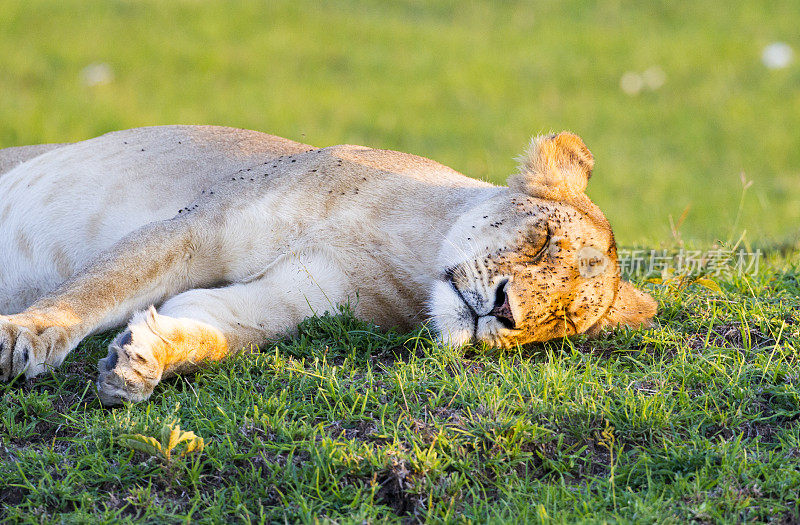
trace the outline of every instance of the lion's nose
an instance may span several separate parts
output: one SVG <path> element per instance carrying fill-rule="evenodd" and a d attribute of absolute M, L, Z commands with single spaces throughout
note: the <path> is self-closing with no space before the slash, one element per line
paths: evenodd
<path fill-rule="evenodd" d="M 508 284 L 508 280 L 507 279 L 500 282 L 497 287 L 495 293 L 495 301 L 492 309 L 488 314 L 495 317 L 505 328 L 510 329 L 515 328 L 515 321 L 509 303 L 508 295 L 506 291 Z"/>

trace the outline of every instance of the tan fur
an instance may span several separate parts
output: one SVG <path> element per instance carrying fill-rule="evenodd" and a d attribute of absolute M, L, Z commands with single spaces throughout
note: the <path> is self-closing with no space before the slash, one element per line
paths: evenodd
<path fill-rule="evenodd" d="M 0 371 L 3 380 L 23 372 L 28 378 L 59 365 L 86 335 L 129 322 L 99 364 L 98 393 L 104 404 L 146 400 L 160 380 L 290 332 L 303 318 L 350 302 L 357 315 L 386 327 L 409 328 L 427 320 L 445 344 L 459 345 L 477 341 L 505 347 L 602 329 L 619 324 L 639 326 L 655 315 L 653 299 L 620 281 L 614 237 L 604 215 L 583 193 L 593 165 L 591 153 L 577 136 L 566 133 L 536 139 L 507 188 L 476 181 L 427 159 L 403 153 L 347 145 L 320 149 L 256 132 L 210 127 L 177 126 L 123 131 L 52 150 L 21 162 L 0 178 L 0 268 Z"/>

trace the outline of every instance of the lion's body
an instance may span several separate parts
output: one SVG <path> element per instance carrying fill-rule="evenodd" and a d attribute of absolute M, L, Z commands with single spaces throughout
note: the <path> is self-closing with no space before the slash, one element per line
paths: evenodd
<path fill-rule="evenodd" d="M 0 150 L 0 315 L 0 369 L 34 375 L 60 362 L 88 333 L 116 326 L 149 304 L 162 304 L 159 310 L 136 314 L 101 365 L 100 393 L 105 402 L 146 398 L 160 378 L 292 330 L 301 319 L 348 301 L 358 315 L 384 326 L 409 327 L 432 315 L 446 339 L 460 344 L 476 337 L 501 345 L 585 331 L 607 311 L 614 299 L 618 276 L 573 283 L 577 250 L 590 246 L 602 258 L 615 256 L 610 229 L 597 217 L 471 179 L 430 160 L 401 153 L 350 145 L 320 149 L 257 132 L 214 127 L 171 126 L 123 131 L 71 144 Z M 519 271 L 524 250 L 512 248 L 529 225 L 548 218 L 583 240 L 566 244 L 556 235 L 550 264 L 531 278 L 547 280 L 559 303 L 525 306 L 538 292 L 520 277 L 506 286 L 514 293 L 506 317 L 530 324 L 530 335 L 513 339 L 488 315 L 499 280 Z M 563 313 L 562 327 L 535 334 L 555 310 Z M 550 227 L 533 242 L 550 244 Z M 472 290 L 471 280 L 485 274 L 482 285 Z M 464 316 L 474 319 L 474 328 L 462 328 Z M 477 259 L 475 271 L 463 265 Z"/>
<path fill-rule="evenodd" d="M 95 257 L 132 232 L 148 224 L 173 218 L 195 224 L 195 229 L 215 231 L 213 238 L 198 242 L 212 243 L 219 269 L 210 284 L 238 282 L 258 274 L 286 255 L 324 253 L 325 261 L 337 261 L 344 271 L 359 268 L 349 289 L 360 292 L 356 306 L 376 321 L 408 327 L 423 320 L 425 294 L 420 288 L 418 275 L 429 274 L 436 259 L 419 255 L 438 252 L 437 231 L 444 235 L 461 207 L 486 196 L 487 184 L 464 177 L 427 159 L 355 146 L 339 146 L 320 150 L 266 134 L 221 128 L 164 127 L 116 132 L 92 140 L 55 149 L 18 166 L 0 180 L 0 314 L 19 312 L 86 266 Z M 353 249 L 352 239 L 358 239 L 359 249 Z M 209 248 L 198 244 L 193 250 Z"/>

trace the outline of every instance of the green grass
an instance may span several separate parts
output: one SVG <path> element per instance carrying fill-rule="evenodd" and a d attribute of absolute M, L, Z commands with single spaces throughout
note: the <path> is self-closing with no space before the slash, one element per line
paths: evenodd
<path fill-rule="evenodd" d="M 355 0 L 324 4 L 308 0 L 261 2 L 0 0 L 0 146 L 80 140 L 118 128 L 171 123 L 211 123 L 263 130 L 318 145 L 358 143 L 419 153 L 477 177 L 501 182 L 532 133 L 571 128 L 583 136 L 598 160 L 589 193 L 611 219 L 621 246 L 708 246 L 717 239 L 733 244 L 745 229 L 744 245 L 773 249 L 757 276 L 715 276 L 720 293 L 675 279 L 644 285 L 660 302 L 654 329 L 616 332 L 592 341 L 581 337 L 511 351 L 442 348 L 431 343 L 423 327 L 413 334 L 384 333 L 347 315 L 309 319 L 296 337 L 161 385 L 149 403 L 108 410 L 101 408 L 94 393 L 95 365 L 113 334 L 91 337 L 53 375 L 0 387 L 0 521 L 19 522 L 442 522 L 800 522 L 800 289 L 797 226 L 800 222 L 799 60 L 784 70 L 768 71 L 759 60 L 763 46 L 781 40 L 800 50 L 795 0 L 665 2 L 444 2 Z M 130 434 L 158 437 L 165 422 L 175 422 L 205 439 L 204 451 L 167 460 L 125 447 L 119 436 Z M 665 86 L 630 97 L 620 90 L 621 75 L 654 66 L 666 72 Z M 91 87 L 82 82 L 82 70 L 90 63 L 109 63 L 114 81 Z M 742 175 L 754 184 L 743 193 Z"/>
<path fill-rule="evenodd" d="M 670 237 L 669 220 L 691 207 L 682 233 L 705 242 L 726 238 L 740 201 L 740 173 L 755 182 L 745 201 L 742 222 L 753 240 L 783 241 L 796 235 L 800 218 L 800 152 L 796 131 L 800 126 L 800 57 L 787 69 L 770 71 L 760 63 L 761 49 L 772 41 L 786 41 L 800 54 L 799 14 L 795 0 L 741 0 L 720 5 L 716 0 L 631 2 L 612 1 L 451 2 L 352 0 L 329 3 L 301 0 L 273 2 L 234 2 L 85 0 L 81 1 L 3 0 L 0 9 L 0 146 L 85 139 L 115 129 L 155 124 L 212 123 L 258 129 L 318 145 L 353 143 L 397 149 L 431 157 L 469 175 L 500 182 L 516 168 L 513 160 L 534 133 L 570 128 L 583 136 L 598 160 L 589 192 L 609 217 L 622 243 L 657 243 Z M 631 97 L 620 91 L 620 79 L 626 71 L 640 71 L 658 65 L 666 75 L 664 87 Z M 90 88 L 80 80 L 83 67 L 99 62 L 111 65 L 115 81 Z"/>
<path fill-rule="evenodd" d="M 594 341 L 579 337 L 507 352 L 475 347 L 457 350 L 432 345 L 424 328 L 412 334 L 384 334 L 348 315 L 316 317 L 301 324 L 299 336 L 189 376 L 166 381 L 156 390 L 152 402 L 109 410 L 101 408 L 94 394 L 93 373 L 85 365 L 103 356 L 111 335 L 93 337 L 55 375 L 3 388 L 0 416 L 0 501 L 8 521 L 138 521 L 345 522 L 577 522 L 667 523 L 702 522 L 792 522 L 800 519 L 800 395 L 798 385 L 800 284 L 796 262 L 764 268 L 758 276 L 728 278 L 718 295 L 700 287 L 650 286 L 662 309 L 653 330 L 623 330 Z M 173 420 L 206 440 L 203 452 L 165 460 L 124 447 L 118 436 L 131 433 L 159 437 L 162 424 Z"/>

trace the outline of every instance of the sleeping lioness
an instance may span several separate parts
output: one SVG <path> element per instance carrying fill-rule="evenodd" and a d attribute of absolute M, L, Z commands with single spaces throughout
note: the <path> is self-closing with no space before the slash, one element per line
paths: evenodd
<path fill-rule="evenodd" d="M 584 193 L 594 159 L 579 137 L 566 133 L 536 138 L 506 188 L 471 179 L 428 159 L 397 152 L 345 145 L 320 149 L 263 133 L 219 127 L 171 126 L 120 131 L 75 144 L 33 146 L 0 150 L 0 314 L 0 380 L 7 381 L 22 373 L 29 378 L 59 365 L 86 335 L 128 323 L 99 364 L 98 395 L 104 404 L 146 400 L 160 380 L 290 332 L 303 319 L 349 301 L 356 314 L 381 326 L 407 329 L 426 320 L 444 344 L 461 345 L 480 341 L 503 348 L 621 325 L 644 325 L 656 314 L 653 298 L 620 280 L 614 237 L 606 218 Z"/>

